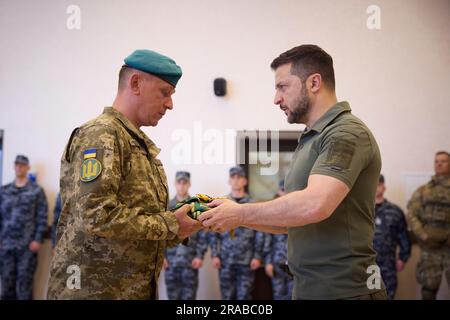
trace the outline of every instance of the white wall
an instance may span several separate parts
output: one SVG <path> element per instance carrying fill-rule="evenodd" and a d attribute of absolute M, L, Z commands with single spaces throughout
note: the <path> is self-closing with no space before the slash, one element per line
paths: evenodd
<path fill-rule="evenodd" d="M 193 176 L 192 191 L 218 195 L 226 193 L 227 163 L 214 165 L 198 164 L 176 165 L 170 151 L 178 143 L 170 138 L 176 129 L 183 128 L 194 134 L 194 126 L 201 126 L 205 129 L 262 129 L 291 130 L 301 128 L 287 124 L 284 116 L 272 102 L 274 93 L 273 74 L 268 65 L 278 54 L 298 44 L 313 43 L 320 45 L 334 57 L 338 98 L 349 101 L 355 114 L 364 120 L 372 130 L 380 145 L 388 188 L 387 197 L 405 208 L 405 174 L 431 172 L 434 152 L 441 149 L 449 150 L 450 88 L 450 2 L 445 0 L 383 0 L 375 1 L 353 0 L 339 1 L 249 0 L 211 1 L 203 0 L 126 1 L 86 0 L 58 1 L 14 1 L 0 0 L 0 38 L 2 42 L 0 76 L 0 128 L 5 130 L 5 157 L 3 167 L 3 184 L 13 179 L 12 162 L 18 152 L 29 156 L 52 206 L 58 188 L 59 158 L 72 129 L 100 113 L 114 98 L 118 72 L 124 57 L 137 48 L 153 49 L 171 56 L 182 66 L 184 73 L 174 99 L 175 107 L 156 127 L 143 129 L 162 148 L 161 159 L 171 180 L 177 168 L 190 170 Z M 367 7 L 376 3 L 381 9 L 381 30 L 370 30 L 366 27 Z M 81 8 L 81 30 L 68 30 L 66 9 L 73 3 Z M 224 99 L 214 97 L 212 90 L 213 79 L 220 76 L 228 79 L 230 94 Z M 217 285 L 211 289 L 203 283 L 201 298 L 218 298 Z M 204 274 L 211 279 L 216 276 L 208 269 Z M 225 150 L 233 155 L 233 145 Z"/>

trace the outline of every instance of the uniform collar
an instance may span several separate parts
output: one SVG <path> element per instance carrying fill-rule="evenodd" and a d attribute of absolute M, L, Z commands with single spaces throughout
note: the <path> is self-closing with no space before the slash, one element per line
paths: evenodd
<path fill-rule="evenodd" d="M 438 176 L 434 175 L 431 179 L 432 183 L 435 185 L 437 185 L 450 186 L 450 176 Z"/>
<path fill-rule="evenodd" d="M 133 125 L 130 120 L 117 110 L 112 107 L 105 107 L 103 113 L 110 115 L 119 120 L 126 129 L 130 133 L 137 139 L 143 142 L 147 147 L 152 157 L 156 158 L 158 154 L 159 154 L 161 150 L 155 144 L 143 131 Z"/>
<path fill-rule="evenodd" d="M 15 182 L 15 180 L 13 180 L 12 184 L 11 182 L 12 187 L 14 187 L 16 189 L 22 190 L 28 188 L 30 186 L 31 182 L 29 179 L 28 179 L 25 185 L 21 187 L 18 187 Z"/>
<path fill-rule="evenodd" d="M 326 127 L 341 114 L 347 112 L 351 112 L 351 109 L 348 102 L 347 101 L 343 101 L 337 103 L 333 106 L 321 117 L 316 122 L 312 127 L 310 130 L 317 131 L 315 132 L 321 133 L 325 127 Z"/>

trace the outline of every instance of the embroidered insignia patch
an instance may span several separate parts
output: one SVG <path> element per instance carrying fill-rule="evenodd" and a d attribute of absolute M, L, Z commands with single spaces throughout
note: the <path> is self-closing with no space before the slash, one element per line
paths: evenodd
<path fill-rule="evenodd" d="M 89 158 L 85 160 L 84 161 L 81 167 L 80 176 L 81 181 L 85 182 L 89 182 L 94 180 L 101 174 L 102 170 L 102 165 L 100 161 L 94 158 Z"/>

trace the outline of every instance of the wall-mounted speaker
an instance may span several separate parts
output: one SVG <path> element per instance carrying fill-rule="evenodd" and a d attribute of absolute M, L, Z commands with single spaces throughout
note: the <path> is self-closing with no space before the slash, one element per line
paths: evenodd
<path fill-rule="evenodd" d="M 214 81 L 214 92 L 216 96 L 225 96 L 226 94 L 226 80 L 223 78 L 216 78 Z"/>

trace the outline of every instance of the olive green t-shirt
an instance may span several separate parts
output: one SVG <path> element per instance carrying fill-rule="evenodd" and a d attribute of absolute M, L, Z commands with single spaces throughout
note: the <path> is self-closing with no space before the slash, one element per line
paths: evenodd
<path fill-rule="evenodd" d="M 318 223 L 288 229 L 288 253 L 289 267 L 294 276 L 293 299 L 336 299 L 349 298 L 385 290 L 382 283 L 380 289 L 368 289 L 367 279 L 374 273 L 368 272 L 368 267 L 376 264 L 375 260 L 376 254 L 373 248 L 375 194 L 381 167 L 381 160 L 378 146 L 372 134 L 362 121 L 353 115 L 347 102 L 339 102 L 326 112 L 311 128 L 304 131 L 299 139 L 285 182 L 286 191 L 290 192 L 305 189 L 310 175 L 324 175 L 333 177 L 345 183 L 350 189 L 349 193 L 329 218 Z"/>

